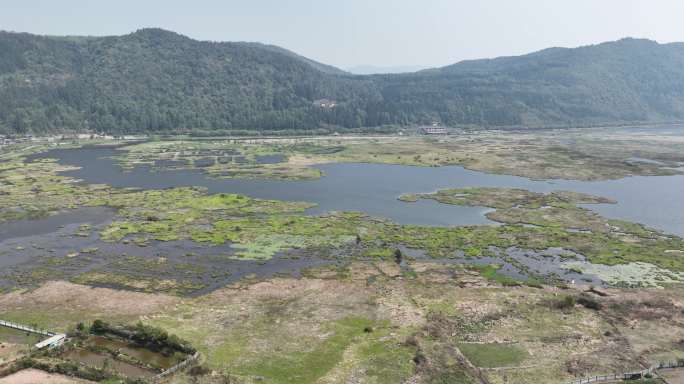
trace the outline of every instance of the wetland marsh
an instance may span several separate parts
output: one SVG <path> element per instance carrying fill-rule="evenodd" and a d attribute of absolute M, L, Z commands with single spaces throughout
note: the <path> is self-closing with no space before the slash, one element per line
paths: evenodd
<path fill-rule="evenodd" d="M 332 382 L 364 374 L 389 384 L 414 375 L 473 383 L 479 372 L 498 383 L 506 377 L 522 384 L 531 378 L 545 383 L 544 368 L 532 362 L 540 352 L 567 362 L 565 367 L 543 360 L 560 378 L 634 365 L 637 355 L 623 354 L 594 365 L 564 351 L 566 344 L 599 354 L 582 340 L 629 343 L 651 358 L 673 355 L 670 336 L 651 352 L 614 318 L 630 317 L 619 311 L 636 306 L 628 296 L 653 289 L 675 298 L 684 280 L 684 175 L 678 174 L 684 137 L 627 131 L 623 142 L 587 140 L 577 133 L 543 136 L 532 144 L 529 133 L 493 136 L 488 133 L 441 140 L 414 138 L 264 140 L 158 141 L 112 146 L 25 147 L 3 154 L 0 173 L 0 287 L 7 292 L 0 296 L 7 318 L 61 328 L 115 309 L 117 319 L 160 326 L 196 343 L 205 356 L 202 363 L 238 382 Z M 678 303 L 654 302 L 650 308 L 676 324 Z M 591 286 L 610 290 L 612 297 L 596 304 L 583 292 Z M 87 297 L 101 291 L 112 297 L 113 303 L 87 303 L 65 290 Z M 81 304 L 57 309 L 65 319 L 50 318 L 51 300 Z M 150 304 L 148 308 L 125 308 L 122 294 Z M 444 357 L 466 355 L 472 364 L 453 366 Z M 531 331 L 550 324 L 566 327 L 541 336 Z M 515 171 L 500 166 L 507 162 L 518 162 Z M 500 319 L 521 324 L 514 331 Z M 313 351 L 302 346 L 302 339 L 315 346 Z M 201 329 L 198 324 L 211 324 L 216 330 Z M 567 331 L 580 326 L 584 336 Z M 301 332 L 314 326 L 314 336 Z M 595 314 L 592 305 L 606 309 Z M 651 318 L 638 312 L 639 321 Z"/>
<path fill-rule="evenodd" d="M 228 164 L 219 160 L 230 155 L 230 165 L 259 170 L 277 165 L 287 170 L 290 159 L 301 155 L 283 150 L 283 144 L 190 143 L 186 149 L 175 142 L 156 142 L 120 147 L 89 147 L 51 150 L 30 155 L 23 162 L 46 173 L 43 186 L 34 185 L 28 193 L 45 190 L 54 206 L 42 208 L 48 212 L 44 218 L 6 221 L 0 234 L 5 270 L 1 279 L 6 287 L 55 276 L 86 284 L 199 295 L 248 276 L 267 277 L 276 274 L 300 274 L 301 269 L 359 259 L 390 259 L 400 247 L 408 257 L 440 259 L 477 265 L 484 261 L 498 265 L 501 273 L 518 280 L 581 281 L 597 284 L 640 284 L 630 275 L 623 280 L 591 264 L 630 265 L 633 270 L 649 270 L 642 284 L 655 285 L 681 281 L 684 268 L 678 257 L 684 246 L 678 236 L 684 234 L 684 175 L 634 176 L 613 180 L 533 180 L 524 177 L 486 173 L 453 165 L 431 166 L 349 162 L 306 165 L 321 177 L 283 180 L 278 174 L 255 177 L 226 177 L 206 169 Z M 338 156 L 348 147 L 311 144 L 292 144 L 301 151 Z M 445 192 L 475 191 L 464 201 L 452 200 Z M 555 249 L 563 251 L 556 257 L 533 257 Z M 639 163 L 664 166 L 662 161 Z M 131 162 L 131 156 L 147 160 Z M 414 138 L 421 148 L 426 143 Z M 190 162 L 195 167 L 179 167 Z"/>

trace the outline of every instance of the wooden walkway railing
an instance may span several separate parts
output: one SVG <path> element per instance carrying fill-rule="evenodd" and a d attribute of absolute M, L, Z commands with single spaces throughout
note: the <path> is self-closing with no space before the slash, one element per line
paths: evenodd
<path fill-rule="evenodd" d="M 594 376 L 567 382 L 567 384 L 587 384 L 605 382 L 619 380 L 633 380 L 643 378 L 650 374 L 651 375 L 658 370 L 667 369 L 684 368 L 684 360 L 680 360 L 676 361 L 660 362 L 647 369 L 641 371 L 617 374 L 601 375 Z"/>
<path fill-rule="evenodd" d="M 55 333 L 42 329 L 38 329 L 28 326 L 20 324 L 2 320 L 0 320 L 0 326 L 8 327 L 9 328 L 27 332 L 41 335 L 50 337 L 56 335 Z"/>

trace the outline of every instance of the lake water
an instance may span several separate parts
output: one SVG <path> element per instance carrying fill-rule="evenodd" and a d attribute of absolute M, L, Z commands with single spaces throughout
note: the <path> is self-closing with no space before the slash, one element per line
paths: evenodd
<path fill-rule="evenodd" d="M 668 176 L 630 177 L 617 180 L 588 182 L 565 180 L 538 181 L 516 176 L 497 175 L 468 170 L 458 166 L 432 167 L 418 167 L 395 165 L 355 163 L 351 164 L 327 164 L 318 166 L 326 175 L 318 180 L 295 181 L 236 179 L 217 179 L 208 177 L 200 170 L 173 170 L 151 171 L 149 167 L 139 167 L 124 173 L 111 157 L 119 153 L 114 149 L 85 148 L 81 149 L 55 150 L 40 156 L 57 158 L 63 164 L 79 166 L 81 169 L 64 173 L 91 183 L 101 183 L 119 187 L 132 187 L 152 189 L 186 186 L 204 186 L 211 193 L 238 193 L 257 198 L 312 202 L 318 204 L 308 212 L 315 214 L 331 211 L 362 211 L 374 216 L 387 218 L 399 223 L 435 226 L 451 226 L 492 223 L 483 216 L 489 209 L 482 207 L 466 207 L 445 205 L 429 200 L 422 200 L 415 203 L 406 203 L 396 200 L 402 193 L 429 192 L 444 188 L 473 187 L 514 187 L 540 192 L 563 190 L 582 192 L 612 198 L 619 203 L 586 206 L 608 217 L 633 221 L 684 237 L 684 175 Z"/>
<path fill-rule="evenodd" d="M 390 219 L 398 223 L 434 226 L 452 226 L 482 224 L 497 225 L 484 217 L 489 208 L 446 205 L 428 199 L 408 204 L 396 199 L 403 193 L 431 192 L 443 188 L 472 187 L 514 187 L 540 192 L 563 190 L 582 192 L 612 198 L 617 204 L 586 205 L 605 216 L 637 222 L 684 237 L 684 176 L 632 177 L 610 181 L 584 182 L 563 180 L 537 181 L 515 176 L 497 175 L 467 170 L 459 166 L 435 167 L 418 167 L 377 164 L 327 164 L 318 166 L 326 175 L 318 180 L 293 181 L 210 178 L 200 170 L 153 170 L 146 166 L 124 172 L 112 158 L 121 152 L 111 148 L 83 148 L 64 150 L 55 150 L 29 158 L 56 158 L 63 164 L 82 168 L 63 173 L 89 183 L 149 189 L 195 186 L 205 187 L 211 193 L 238 193 L 257 198 L 310 202 L 318 204 L 307 213 L 319 214 L 331 211 L 361 211 L 373 216 Z M 103 243 L 97 233 L 116 216 L 113 209 L 97 207 L 68 210 L 43 219 L 13 221 L 0 224 L 0 287 L 33 282 L 34 267 L 58 264 L 56 276 L 66 279 L 93 271 L 109 271 L 144 278 L 164 277 L 201 283 L 202 287 L 187 293 L 193 295 L 203 294 L 249 276 L 268 277 L 282 274 L 297 276 L 304 268 L 341 262 L 332 255 L 301 251 L 291 255 L 280 253 L 268 261 L 235 260 L 229 257 L 236 251 L 228 244 L 213 246 L 186 241 L 153 242 L 144 247 L 131 243 Z M 595 276 L 578 274 L 561 268 L 558 250 L 537 251 L 510 249 L 496 251 L 508 255 L 501 272 L 515 278 L 522 278 L 530 272 L 541 275 L 555 274 L 568 281 L 579 280 L 601 284 Z M 167 260 L 155 271 L 137 270 L 134 264 L 118 263 L 128 255 L 147 260 Z M 501 262 L 505 259 L 455 259 L 443 262 L 488 263 Z M 174 267 L 193 264 L 193 274 L 188 276 L 185 268 Z M 406 254 L 420 258 L 419 250 L 407 250 Z M 80 225 L 87 223 L 93 226 L 83 234 Z M 268 162 L 282 160 L 274 157 L 262 160 Z"/>

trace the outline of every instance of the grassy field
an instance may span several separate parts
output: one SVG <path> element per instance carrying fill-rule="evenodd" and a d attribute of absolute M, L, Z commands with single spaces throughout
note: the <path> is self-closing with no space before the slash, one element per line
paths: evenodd
<path fill-rule="evenodd" d="M 1 295 L 0 301 L 6 317 L 59 330 L 68 330 L 78 322 L 110 317 L 112 322 L 133 323 L 139 321 L 162 328 L 191 342 L 202 354 L 202 364 L 211 370 L 238 383 L 264 382 L 275 383 L 332 383 L 357 382 L 394 383 L 409 380 L 421 383 L 459 382 L 478 383 L 480 374 L 493 383 L 536 383 L 559 383 L 575 377 L 634 369 L 642 360 L 674 359 L 681 355 L 673 347 L 684 335 L 680 326 L 683 304 L 678 289 L 656 290 L 607 290 L 607 297 L 584 293 L 579 289 L 504 287 L 481 276 L 478 272 L 458 265 L 442 265 L 426 262 L 410 264 L 414 277 L 397 277 L 390 267 L 393 262 L 357 262 L 349 265 L 344 273 L 333 267 L 312 269 L 301 279 L 278 278 L 235 284 L 198 298 L 187 298 L 90 287 L 65 283 L 50 283 L 34 291 Z M 584 295 L 601 304 L 599 311 L 579 304 L 566 305 L 563 297 L 574 296 L 580 304 Z M 177 376 L 173 382 L 183 383 L 191 377 Z M 198 382 L 211 382 L 211 376 L 201 376 Z"/>
<path fill-rule="evenodd" d="M 492 343 L 488 344 L 472 343 L 461 343 L 457 345 L 461 351 L 476 367 L 485 368 L 492 368 L 514 366 L 519 365 L 529 357 L 529 354 L 523 349 L 515 345 Z"/>

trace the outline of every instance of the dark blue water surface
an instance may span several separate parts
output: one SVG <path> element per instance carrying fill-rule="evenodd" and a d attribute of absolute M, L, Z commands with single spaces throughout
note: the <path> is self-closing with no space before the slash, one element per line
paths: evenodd
<path fill-rule="evenodd" d="M 444 188 L 467 187 L 517 187 L 539 192 L 562 190 L 582 192 L 615 199 L 619 203 L 587 206 L 608 217 L 637 222 L 684 237 L 684 175 L 655 177 L 629 177 L 618 180 L 589 182 L 562 180 L 538 181 L 520 177 L 490 174 L 467 170 L 459 166 L 427 167 L 356 163 L 350 164 L 328 164 L 318 166 L 326 175 L 318 180 L 295 181 L 236 179 L 217 179 L 209 177 L 200 170 L 181 170 L 153 171 L 146 167 L 139 167 L 124 173 L 111 157 L 119 153 L 114 149 L 83 148 L 51 151 L 40 156 L 60 159 L 60 163 L 78 166 L 82 169 L 64 173 L 88 183 L 108 184 L 115 187 L 129 187 L 153 189 L 187 186 L 205 186 L 210 193 L 238 193 L 257 198 L 312 202 L 318 205 L 309 212 L 315 214 L 331 211 L 362 211 L 374 216 L 388 218 L 399 223 L 438 226 L 450 226 L 492 223 L 483 216 L 489 209 L 481 207 L 466 207 L 446 205 L 427 200 L 413 203 L 398 202 L 397 197 L 404 193 L 429 192 Z"/>

